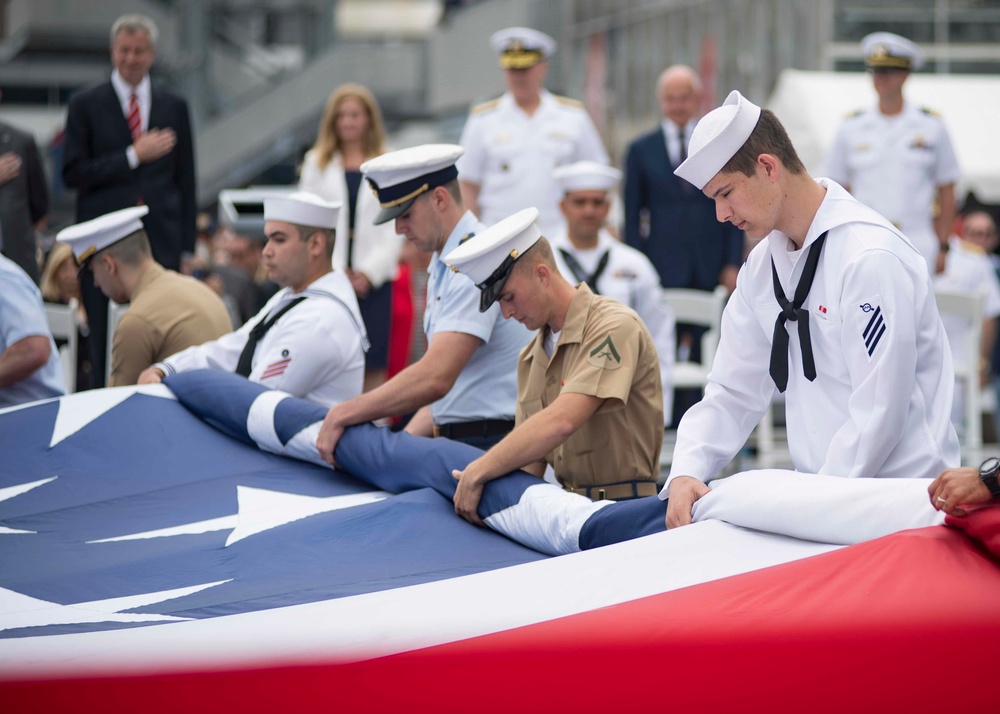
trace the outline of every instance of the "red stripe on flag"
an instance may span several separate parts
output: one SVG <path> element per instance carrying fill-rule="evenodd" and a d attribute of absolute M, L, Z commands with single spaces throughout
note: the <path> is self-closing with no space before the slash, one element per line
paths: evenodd
<path fill-rule="evenodd" d="M 904 532 L 822 555 L 526 627 L 391 656 L 348 664 L 284 662 L 260 669 L 235 668 L 143 676 L 113 676 L 0 683 L 5 712 L 134 711 L 138 701 L 146 713 L 219 710 L 309 712 L 327 708 L 355 712 L 413 711 L 465 712 L 474 706 L 479 713 L 522 711 L 586 713 L 623 711 L 855 712 L 935 711 L 996 712 L 997 694 L 990 678 L 969 679 L 969 662 L 994 662 L 1000 627 L 996 596 L 1000 589 L 1000 568 L 960 531 L 940 526 Z M 600 673 L 595 681 L 582 675 Z"/>

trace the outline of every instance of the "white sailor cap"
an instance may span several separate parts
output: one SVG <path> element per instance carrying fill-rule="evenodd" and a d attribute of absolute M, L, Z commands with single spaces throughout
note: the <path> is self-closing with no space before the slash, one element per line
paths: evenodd
<path fill-rule="evenodd" d="M 341 202 L 329 202 L 314 194 L 302 191 L 298 191 L 290 194 L 278 196 L 265 196 L 264 201 L 264 221 L 281 221 L 305 226 L 332 229 L 336 229 L 341 207 Z"/>
<path fill-rule="evenodd" d="M 522 27 L 510 27 L 498 31 L 492 34 L 489 41 L 491 46 L 500 56 L 500 66 L 504 69 L 526 69 L 532 67 L 545 60 L 555 52 L 557 45 L 555 40 L 551 36 L 534 29 Z"/>
<path fill-rule="evenodd" d="M 455 180 L 459 174 L 454 164 L 465 151 L 461 146 L 450 144 L 427 144 L 384 154 L 363 163 L 360 168 L 371 188 L 378 198 L 382 210 L 373 222 L 377 225 L 385 223 L 406 212 L 418 196 L 427 191 Z"/>
<path fill-rule="evenodd" d="M 453 271 L 462 273 L 469 277 L 481 290 L 480 312 L 485 312 L 499 296 L 516 262 L 541 236 L 537 221 L 540 212 L 534 207 L 520 210 L 466 241 L 442 259 Z"/>
<path fill-rule="evenodd" d="M 143 205 L 119 210 L 63 229 L 56 236 L 58 241 L 69 244 L 72 249 L 78 266 L 82 269 L 96 253 L 144 228 L 141 218 L 149 213 L 149 206 Z"/>
<path fill-rule="evenodd" d="M 751 135 L 760 117 L 761 109 L 734 90 L 729 95 L 723 105 L 710 112 L 697 123 L 690 141 L 688 158 L 673 172 L 701 190 L 720 171 L 739 150 Z"/>
<path fill-rule="evenodd" d="M 608 191 L 614 188 L 622 176 L 622 172 L 614 167 L 594 161 L 581 161 L 571 164 L 558 167 L 553 170 L 553 177 L 558 181 L 563 193 L 588 190 Z"/>
<path fill-rule="evenodd" d="M 861 41 L 862 52 L 865 58 L 865 65 L 870 68 L 895 69 L 907 70 L 918 69 L 922 66 L 924 57 L 918 46 L 909 39 L 890 32 L 875 32 L 864 37 Z"/>

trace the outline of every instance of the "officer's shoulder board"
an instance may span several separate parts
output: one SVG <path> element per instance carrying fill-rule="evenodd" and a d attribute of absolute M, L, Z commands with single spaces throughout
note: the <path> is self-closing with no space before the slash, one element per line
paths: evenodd
<path fill-rule="evenodd" d="M 858 109 L 848 113 L 843 117 L 846 119 L 851 119 L 859 117 L 864 114 L 865 109 Z"/>
<path fill-rule="evenodd" d="M 553 95 L 556 101 L 561 105 L 565 106 L 579 109 L 585 107 L 582 101 L 559 95 Z"/>
<path fill-rule="evenodd" d="M 486 113 L 496 109 L 499 104 L 500 99 L 499 97 L 492 100 L 475 105 L 471 110 L 471 114 L 476 115 Z"/>
<path fill-rule="evenodd" d="M 920 107 L 920 111 L 925 114 L 939 119 L 943 117 L 941 114 L 935 110 L 927 107 Z"/>

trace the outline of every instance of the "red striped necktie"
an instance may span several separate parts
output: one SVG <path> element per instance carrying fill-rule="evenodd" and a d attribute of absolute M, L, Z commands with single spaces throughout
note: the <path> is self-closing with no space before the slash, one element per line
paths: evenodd
<path fill-rule="evenodd" d="M 137 95 L 133 92 L 130 97 L 129 102 L 127 121 L 133 140 L 138 139 L 142 134 L 141 117 Z"/>

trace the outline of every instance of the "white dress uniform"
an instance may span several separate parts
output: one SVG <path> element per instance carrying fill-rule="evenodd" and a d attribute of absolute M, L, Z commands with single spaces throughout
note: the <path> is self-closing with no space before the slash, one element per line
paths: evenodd
<path fill-rule="evenodd" d="M 933 228 L 933 216 L 938 187 L 956 182 L 961 176 L 953 148 L 943 121 L 930 111 L 905 103 L 900 115 L 885 116 L 875 107 L 848 118 L 840 128 L 827 161 L 826 176 L 849 187 L 852 194 L 861 202 L 875 209 L 903 232 L 933 267 L 938 251 L 939 242 Z"/>
<path fill-rule="evenodd" d="M 1000 317 L 1000 282 L 989 257 L 980 247 L 952 236 L 944 272 L 934 275 L 933 282 L 935 290 L 982 296 L 983 320 L 993 320 Z M 966 341 L 972 325 L 969 321 L 956 315 L 942 314 L 941 318 L 951 347 L 954 362 L 963 363 L 968 359 Z M 964 422 L 963 393 L 956 387 L 952 416 L 953 421 L 957 426 Z"/>
<path fill-rule="evenodd" d="M 597 290 L 600 294 L 618 301 L 635 310 L 651 334 L 659 357 L 664 408 L 665 423 L 669 423 L 672 413 L 673 394 L 672 375 L 675 359 L 675 320 L 671 310 L 664 302 L 658 274 L 645 254 L 618 241 L 604 230 L 600 230 L 597 246 L 591 249 L 574 248 L 564 228 L 551 240 L 556 264 L 563 276 L 573 284 L 584 282 L 596 272 L 606 252 L 608 256 L 607 264 L 596 281 Z M 580 276 L 567 262 L 562 251 L 569 253 L 577 262 L 584 274 Z"/>
<path fill-rule="evenodd" d="M 379 225 L 373 224 L 380 211 L 378 198 L 363 184 L 358 192 L 352 253 L 352 267 L 364 274 L 376 289 L 396 277 L 403 237 L 396 234 L 392 222 Z M 302 168 L 299 189 L 313 193 L 329 201 L 340 203 L 344 206 L 339 215 L 333 257 L 333 265 L 336 270 L 344 270 L 347 266 L 349 211 L 347 207 L 348 194 L 341 154 L 336 153 L 324 170 L 319 168 L 314 152 L 311 150 L 306 154 Z"/>
<path fill-rule="evenodd" d="M 736 289 L 724 312 L 720 344 L 703 400 L 689 410 L 680 424 L 669 483 L 680 474 L 708 480 L 740 449 L 772 399 L 776 387 L 768 372 L 774 324 L 780 311 L 772 283 L 772 257 L 785 295 L 792 295 L 802 273 L 809 246 L 828 230 L 812 287 L 803 306 L 808 310 L 817 377 L 810 383 L 803 374 L 802 352 L 794 323 L 786 323 L 789 334 L 787 403 L 788 444 L 795 470 L 846 477 L 936 477 L 943 469 L 959 465 L 959 444 L 950 416 L 954 384 L 952 360 L 924 261 L 907 239 L 876 213 L 852 198 L 842 187 L 826 178 L 817 181 L 828 190 L 805 238 L 803 249 L 796 251 L 786 235 L 775 230 L 752 251 L 739 276 Z"/>
<path fill-rule="evenodd" d="M 479 185 L 479 218 L 489 226 L 526 207 L 537 207 L 540 212 L 539 224 L 544 235 L 552 235 L 563 222 L 558 205 L 562 196 L 558 184 L 552 177 L 552 170 L 558 166 L 588 159 L 608 165 L 609 157 L 593 124 L 582 103 L 542 90 L 540 106 L 530 117 L 519 107 L 509 92 L 497 99 L 477 106 L 473 109 L 465 125 L 460 142 L 466 151 L 457 164 L 461 179 Z"/>
<path fill-rule="evenodd" d="M 301 297 L 307 298 L 284 314 L 258 343 L 253 358 L 250 380 L 327 407 L 357 396 L 362 392 L 367 340 L 354 291 L 344 272 L 330 272 L 315 281 L 297 295 L 286 287 L 274 295 L 257 315 L 239 329 L 216 340 L 184 350 L 155 365 L 167 375 L 204 368 L 234 372 L 252 329 L 264 318 L 279 311 L 292 300 Z"/>
<path fill-rule="evenodd" d="M 443 397 L 429 406 L 434 423 L 438 425 L 492 419 L 514 422 L 517 393 L 517 365 L 520 352 L 535 335 L 518 322 L 504 319 L 498 304 L 494 304 L 485 312 L 479 312 L 480 290 L 469 278 L 451 270 L 440 258 L 459 246 L 465 235 L 482 233 L 487 228 L 468 210 L 456 225 L 441 251 L 433 253 L 428 268 L 428 282 L 424 329 L 429 344 L 438 332 L 458 332 L 474 336 L 482 341 L 458 376 L 451 390 Z"/>

